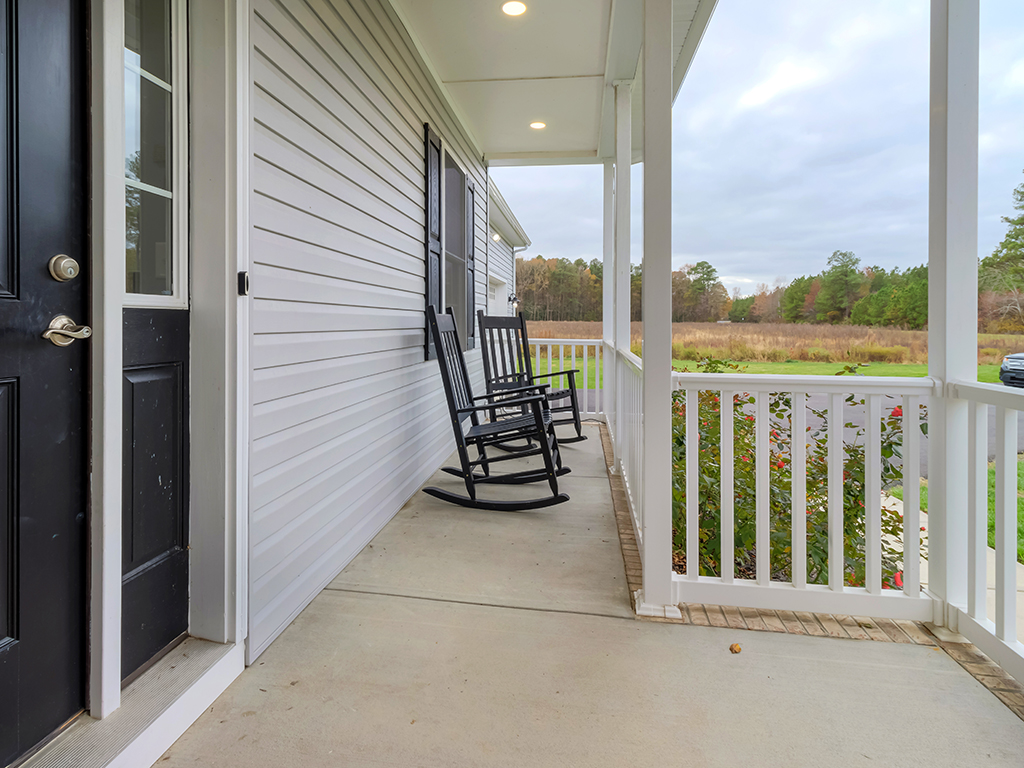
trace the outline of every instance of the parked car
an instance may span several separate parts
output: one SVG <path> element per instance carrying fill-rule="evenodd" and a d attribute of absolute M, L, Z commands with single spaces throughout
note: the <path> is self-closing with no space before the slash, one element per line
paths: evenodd
<path fill-rule="evenodd" d="M 1019 387 L 1024 387 L 1024 353 L 1014 353 L 1004 357 L 1000 368 L 999 377 L 1000 381 L 1006 386 Z"/>

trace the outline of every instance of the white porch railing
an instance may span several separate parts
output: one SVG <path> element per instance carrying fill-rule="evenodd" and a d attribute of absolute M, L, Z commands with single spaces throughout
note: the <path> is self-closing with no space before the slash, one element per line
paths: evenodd
<path fill-rule="evenodd" d="M 1017 592 L 1023 585 L 1017 584 L 1018 510 L 1017 454 L 1019 413 L 1024 410 L 1024 395 L 1020 391 L 989 384 L 954 382 L 948 386 L 948 397 L 969 402 L 969 434 L 967 475 L 968 497 L 967 577 L 967 606 L 956 606 L 958 630 L 1020 681 L 1024 679 L 1024 646 L 1017 634 Z M 989 509 L 988 484 L 989 406 L 994 407 L 995 480 L 994 509 Z M 988 520 L 990 511 L 994 516 L 995 542 L 994 584 L 988 584 Z M 989 588 L 994 592 L 994 611 L 989 611 Z"/>
<path fill-rule="evenodd" d="M 676 601 L 749 607 L 926 620 L 932 619 L 933 603 L 920 589 L 920 404 L 935 390 L 932 379 L 845 377 L 754 376 L 697 373 L 673 375 L 674 390 L 685 390 L 685 442 L 688 457 L 699 457 L 699 392 L 715 392 L 721 405 L 720 529 L 713 538 L 721 542 L 721 550 L 709 554 L 721 564 L 719 576 L 699 576 L 700 540 L 698 462 L 687 460 L 685 476 L 686 499 L 685 530 L 687 566 L 685 575 L 673 574 L 673 593 Z M 791 437 L 786 450 L 791 478 L 791 556 L 788 581 L 774 580 L 770 568 L 772 545 L 770 439 L 782 422 L 770 413 L 769 400 L 774 392 L 791 396 Z M 888 407 L 901 406 L 904 507 L 899 541 L 885 541 L 889 548 L 903 552 L 902 586 L 883 584 L 882 467 L 882 436 L 885 398 L 890 398 Z M 754 455 L 738 457 L 754 463 L 756 577 L 743 579 L 734 576 L 735 500 L 733 395 L 743 395 L 741 407 L 754 425 Z M 827 504 L 827 584 L 808 584 L 808 504 L 807 481 L 808 441 L 796 437 L 807 434 L 810 425 L 808 407 L 813 396 L 828 423 L 825 438 L 827 469 L 827 496 L 815 495 L 818 505 Z M 864 534 L 862 552 L 845 552 L 845 447 L 848 419 L 857 415 L 845 401 L 848 395 L 863 396 L 864 491 L 863 496 Z M 863 558 L 864 584 L 851 586 L 847 583 L 847 558 Z"/>
<path fill-rule="evenodd" d="M 603 341 L 591 339 L 531 339 L 530 343 L 534 374 L 540 374 L 577 369 L 581 372 L 576 377 L 577 394 L 582 417 L 593 417 L 605 412 L 602 402 L 603 360 Z M 556 378 L 552 383 L 556 387 L 561 384 Z"/>
<path fill-rule="evenodd" d="M 1017 628 L 1017 528 L 1017 438 L 1019 414 L 1024 413 L 1024 392 L 973 382 L 953 382 L 944 388 L 932 378 L 753 376 L 733 374 L 673 374 L 673 390 L 683 392 L 684 404 L 698 403 L 701 393 L 714 393 L 720 404 L 720 528 L 714 558 L 721 564 L 717 575 L 699 575 L 701 553 L 699 477 L 690 461 L 684 474 L 686 574 L 672 573 L 672 600 L 684 602 L 930 621 L 938 615 L 935 599 L 921 585 L 921 538 L 920 469 L 922 457 L 921 407 L 940 397 L 969 402 L 968 488 L 967 603 L 949 607 L 961 632 L 1018 679 L 1024 679 L 1024 647 Z M 644 551 L 643 365 L 640 357 L 597 340 L 543 339 L 532 342 L 535 370 L 545 372 L 579 367 L 588 416 L 603 413 L 610 428 L 640 551 Z M 737 519 L 733 408 L 739 408 L 753 423 L 753 450 L 746 452 L 754 464 L 754 553 L 771 552 L 771 438 L 780 416 L 769 411 L 772 394 L 787 394 L 792 402 L 787 446 L 791 558 L 786 581 L 771 572 L 770 557 L 756 557 L 753 578 L 740 578 L 735 569 L 734 537 Z M 823 583 L 808 583 L 807 468 L 814 456 L 828 464 L 823 480 L 825 501 L 812 486 L 813 503 L 826 506 L 827 570 Z M 901 407 L 899 448 L 902 464 L 903 513 L 897 532 L 883 527 L 883 493 L 895 490 L 882 487 L 884 420 L 892 421 L 895 406 Z M 863 450 L 863 545 L 848 553 L 844 536 L 847 445 Z M 989 408 L 995 408 L 995 500 L 992 510 L 988 502 Z M 686 407 L 685 446 L 700 446 L 700 407 Z M 883 579 L 883 550 L 900 553 L 901 582 Z M 995 573 L 991 584 L 987 571 L 989 514 L 995 518 Z M 863 562 L 864 583 L 848 584 L 847 556 Z M 793 439 L 810 429 L 819 433 L 818 441 Z M 814 413 L 812 407 L 827 420 L 827 429 Z M 733 395 L 747 395 L 734 407 Z M 846 403 L 849 395 L 857 396 L 857 405 Z"/>
<path fill-rule="evenodd" d="M 643 383 L 642 362 L 639 357 L 627 351 L 620 351 L 615 355 L 616 365 L 615 393 L 619 410 L 613 422 L 618 432 L 619 457 L 620 469 L 632 517 L 638 549 L 642 555 L 644 546 L 643 535 L 644 528 L 643 479 L 644 470 L 642 388 Z"/>

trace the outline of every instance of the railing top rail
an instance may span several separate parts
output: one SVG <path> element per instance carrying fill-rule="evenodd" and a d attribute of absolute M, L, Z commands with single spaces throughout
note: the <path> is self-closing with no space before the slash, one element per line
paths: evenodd
<path fill-rule="evenodd" d="M 642 372 L 642 359 L 630 351 L 621 349 L 618 350 L 624 361 L 634 367 L 637 373 Z"/>
<path fill-rule="evenodd" d="M 674 389 L 761 392 L 848 393 L 928 396 L 941 393 L 941 382 L 930 377 L 819 376 L 689 373 L 673 372 Z M 1024 408 L 1024 401 L 1020 407 Z"/>
<path fill-rule="evenodd" d="M 548 344 L 557 345 L 600 345 L 604 343 L 602 339 L 563 339 L 547 338 L 531 337 L 530 342 L 531 346 L 535 346 L 539 344 L 543 346 Z"/>
<path fill-rule="evenodd" d="M 1018 389 L 999 385 L 976 382 L 954 380 L 948 383 L 948 396 L 952 398 L 967 400 L 1010 409 L 1024 411 L 1024 389 Z"/>

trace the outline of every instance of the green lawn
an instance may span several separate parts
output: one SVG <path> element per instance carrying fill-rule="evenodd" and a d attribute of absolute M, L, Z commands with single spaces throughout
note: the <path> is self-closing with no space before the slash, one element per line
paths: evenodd
<path fill-rule="evenodd" d="M 790 375 L 834 375 L 843 368 L 843 364 L 837 363 L 805 362 L 796 361 L 792 362 L 771 363 L 753 362 L 739 363 L 746 373 L 757 374 Z M 871 363 L 859 370 L 866 376 L 922 377 L 927 375 L 927 364 L 918 364 Z M 978 381 L 985 383 L 999 383 L 998 377 L 999 365 L 978 365 Z M 692 371 L 696 371 L 696 363 L 692 361 L 673 360 L 673 364 L 676 369 L 681 369 L 685 366 Z"/>
<path fill-rule="evenodd" d="M 1017 558 L 1019 562 L 1024 563 L 1024 459 L 1019 457 L 1017 468 L 1017 484 L 1018 488 L 1017 499 Z M 995 494 L 995 463 L 990 463 L 988 469 L 988 545 L 994 547 L 995 543 L 994 514 Z M 921 490 L 921 509 L 927 511 L 928 497 L 927 480 L 923 480 Z M 894 488 L 893 495 L 902 500 L 903 488 Z"/>
<path fill-rule="evenodd" d="M 804 362 L 796 361 L 776 363 L 748 362 L 739 364 L 748 374 L 801 375 L 834 375 L 844 367 L 839 363 Z M 860 369 L 863 374 L 869 376 L 922 377 L 927 375 L 927 364 L 906 364 L 872 363 Z M 978 382 L 999 384 L 998 376 L 999 365 L 978 365 Z M 596 364 L 593 357 L 588 356 L 587 365 L 587 383 L 590 388 L 602 386 L 596 376 Z M 697 365 L 694 361 L 673 360 L 673 366 L 677 371 L 685 367 L 692 371 L 696 371 Z M 545 374 L 548 370 L 548 360 L 546 356 L 542 356 L 539 361 L 534 360 L 534 371 Z M 576 368 L 581 369 L 581 373 L 576 375 L 577 387 L 583 388 L 582 358 L 578 356 Z M 562 369 L 556 356 L 552 366 L 554 372 Z M 571 360 L 567 357 L 565 361 L 565 369 L 571 369 Z"/>
<path fill-rule="evenodd" d="M 586 388 L 592 389 L 601 388 L 602 384 L 598 381 L 596 361 L 592 356 L 588 354 L 586 370 L 584 372 L 582 356 L 577 356 L 575 368 L 581 372 L 576 375 L 576 385 L 578 389 L 584 388 L 584 374 L 586 378 Z M 540 360 L 533 359 L 533 369 L 535 374 L 548 374 L 548 360 L 547 356 L 541 356 Z M 551 371 L 559 371 L 563 369 L 557 356 L 552 362 Z M 572 370 L 573 366 L 570 358 L 567 354 L 563 365 L 565 370 Z M 556 378 L 551 380 L 555 387 L 563 385 L 565 378 Z M 603 379 L 603 366 L 601 379 Z"/>

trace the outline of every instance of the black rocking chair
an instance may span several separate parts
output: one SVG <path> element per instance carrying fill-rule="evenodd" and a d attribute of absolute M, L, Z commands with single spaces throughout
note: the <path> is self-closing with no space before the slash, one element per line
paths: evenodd
<path fill-rule="evenodd" d="M 480 309 L 478 313 L 482 344 L 485 377 L 489 393 L 498 393 L 513 388 L 538 386 L 538 379 L 565 377 L 562 388 L 550 388 L 545 392 L 548 406 L 552 414 L 569 414 L 568 417 L 554 418 L 554 425 L 572 425 L 577 435 L 559 440 L 564 444 L 586 440 L 587 436 L 583 434 L 576 387 L 576 376 L 578 369 L 535 375 L 533 371 L 525 319 L 521 312 L 516 317 L 488 316 Z M 506 450 L 517 450 L 505 445 L 500 447 Z"/>
<path fill-rule="evenodd" d="M 440 316 L 431 304 L 427 309 L 429 328 L 433 338 L 457 447 L 461 468 L 445 467 L 444 471 L 465 480 L 468 497 L 435 486 L 424 488 L 424 492 L 439 499 L 471 508 L 504 511 L 518 511 L 538 509 L 569 501 L 568 495 L 558 492 L 557 477 L 570 472 L 562 464 L 551 415 L 546 406 L 544 391 L 546 384 L 504 389 L 500 392 L 474 397 L 458 336 L 452 308 Z M 547 480 L 552 495 L 528 500 L 489 500 L 477 498 L 476 484 L 524 484 Z M 491 475 L 491 464 L 538 455 L 543 457 L 544 467 Z M 530 447 L 510 455 L 488 457 L 486 448 L 506 441 L 529 440 Z M 481 423 L 480 414 L 490 412 L 497 408 L 512 413 L 495 418 L 488 423 Z M 470 460 L 469 447 L 476 447 L 477 459 Z"/>

